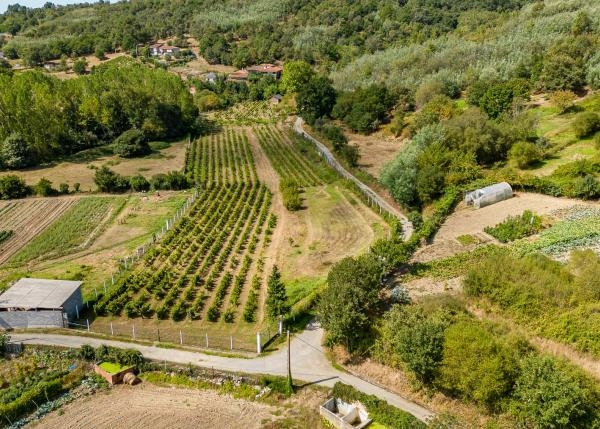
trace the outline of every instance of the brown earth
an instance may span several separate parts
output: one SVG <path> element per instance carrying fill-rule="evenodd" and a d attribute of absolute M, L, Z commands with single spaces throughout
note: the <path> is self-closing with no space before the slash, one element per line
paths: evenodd
<path fill-rule="evenodd" d="M 260 403 L 236 399 L 207 390 L 193 390 L 155 386 L 147 383 L 136 386 L 116 386 L 108 392 L 82 398 L 41 419 L 34 427 L 63 429 L 84 427 L 89 429 L 112 428 L 183 428 L 229 428 L 250 429 L 263 427 L 265 423 L 277 419 L 272 415 L 276 411 L 276 407 Z"/>
<path fill-rule="evenodd" d="M 370 135 L 355 134 L 348 132 L 344 132 L 350 145 L 358 145 L 360 152 L 360 157 L 359 162 L 360 168 L 366 171 L 375 177 L 379 177 L 382 167 L 387 163 L 394 159 L 396 155 L 406 144 L 406 140 L 402 138 L 396 138 L 392 135 L 384 135 L 383 130 Z"/>
<path fill-rule="evenodd" d="M 0 244 L 0 264 L 6 261 L 15 253 L 43 231 L 49 226 L 74 204 L 78 201 L 79 197 L 61 197 L 59 198 L 33 198 L 24 200 L 0 201 L 0 230 L 6 230 L 13 231 L 12 237 Z"/>

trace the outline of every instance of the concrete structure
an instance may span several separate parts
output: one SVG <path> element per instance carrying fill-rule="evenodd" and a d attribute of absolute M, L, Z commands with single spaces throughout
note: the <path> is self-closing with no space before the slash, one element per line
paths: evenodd
<path fill-rule="evenodd" d="M 267 75 L 272 77 L 277 80 L 281 78 L 283 67 L 278 65 L 270 64 L 262 64 L 253 66 L 247 68 L 247 71 L 252 74 L 263 75 Z"/>
<path fill-rule="evenodd" d="M 168 45 L 160 43 L 158 43 L 149 46 L 149 51 L 152 56 L 163 56 L 168 54 L 173 55 L 179 52 L 180 52 L 180 48 L 178 47 Z"/>
<path fill-rule="evenodd" d="M 52 326 L 64 326 L 64 318 L 73 319 L 78 316 L 78 312 L 82 310 L 83 304 L 81 289 L 82 282 L 78 281 L 49 280 L 44 279 L 22 278 L 0 296 L 0 328 L 8 329 L 13 328 L 43 327 Z"/>
<path fill-rule="evenodd" d="M 113 385 L 122 383 L 124 378 L 126 374 L 132 374 L 135 376 L 134 372 L 135 368 L 132 366 L 123 368 L 118 365 L 105 362 L 98 364 L 94 365 L 94 371 L 99 375 L 106 379 L 109 384 Z M 112 372 L 102 367 L 108 364 L 107 368 L 114 366 L 119 367 L 119 371 Z"/>
<path fill-rule="evenodd" d="M 362 405 L 358 404 L 349 404 L 337 398 L 332 398 L 320 407 L 320 415 L 335 427 L 339 429 L 361 429 L 366 427 L 373 421 L 369 418 L 368 414 Z"/>
<path fill-rule="evenodd" d="M 502 182 L 497 184 L 492 185 L 466 193 L 464 201 L 468 205 L 472 205 L 476 208 L 481 208 L 513 197 L 513 191 L 511 186 L 506 182 Z"/>

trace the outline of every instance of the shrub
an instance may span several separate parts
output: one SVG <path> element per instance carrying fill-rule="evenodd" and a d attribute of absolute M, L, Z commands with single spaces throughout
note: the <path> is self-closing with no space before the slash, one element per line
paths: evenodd
<path fill-rule="evenodd" d="M 181 190 L 189 188 L 191 184 L 189 180 L 183 173 L 176 171 L 172 171 L 166 174 L 158 174 L 153 176 L 150 180 L 150 184 L 152 189 L 157 190 Z"/>
<path fill-rule="evenodd" d="M 600 129 L 600 116 L 593 112 L 582 112 L 577 115 L 574 120 L 572 124 L 573 129 L 575 133 L 578 138 L 584 138 L 594 133 Z"/>
<path fill-rule="evenodd" d="M 29 190 L 25 183 L 23 179 L 18 176 L 14 175 L 7 175 L 3 176 L 0 176 L 0 199 L 11 199 L 22 198 L 26 196 L 29 192 Z"/>
<path fill-rule="evenodd" d="M 146 179 L 142 176 L 138 174 L 129 178 L 129 182 L 131 189 L 132 189 L 137 192 L 146 191 L 150 190 L 150 184 L 147 179 Z"/>
<path fill-rule="evenodd" d="M 516 163 L 519 168 L 525 168 L 541 160 L 543 156 L 543 152 L 538 146 L 533 143 L 525 141 L 519 141 L 513 145 L 509 152 L 509 159 Z"/>
<path fill-rule="evenodd" d="M 105 166 L 103 166 L 97 170 L 94 177 L 94 181 L 97 186 L 99 191 L 103 192 L 116 193 L 125 192 L 130 189 L 129 179 L 116 173 Z"/>
<path fill-rule="evenodd" d="M 113 141 L 113 150 L 115 154 L 126 158 L 142 156 L 146 155 L 151 152 L 151 150 L 146 139 L 144 132 L 138 129 L 131 129 L 124 132 Z"/>
<path fill-rule="evenodd" d="M 59 186 L 59 193 L 64 194 L 68 194 L 69 192 L 69 185 L 65 183 L 60 183 Z"/>
<path fill-rule="evenodd" d="M 80 186 L 81 186 L 79 182 L 77 182 L 73 184 L 73 190 L 75 193 L 79 192 L 80 188 Z"/>
<path fill-rule="evenodd" d="M 493 227 L 487 227 L 483 230 L 503 243 L 504 243 L 532 235 L 538 232 L 542 229 L 542 222 L 540 217 L 534 213 L 526 209 L 521 216 L 508 216 L 505 221 Z"/>
<path fill-rule="evenodd" d="M 20 134 L 14 133 L 6 138 L 0 148 L 0 163 L 9 168 L 14 169 L 23 168 L 31 164 L 32 160 L 29 148 L 24 138 Z"/>
<path fill-rule="evenodd" d="M 52 188 L 52 182 L 42 177 L 34 187 L 35 194 L 46 197 L 49 196 L 54 196 L 58 194 L 58 192 L 56 189 Z"/>
<path fill-rule="evenodd" d="M 298 184 L 294 180 L 290 179 L 282 179 L 280 182 L 280 191 L 282 195 L 284 205 L 288 211 L 296 211 L 302 208 L 302 201 L 300 195 L 300 188 Z"/>
<path fill-rule="evenodd" d="M 559 90 L 552 93 L 550 97 L 550 101 L 557 110 L 560 115 L 566 112 L 574 106 L 574 102 L 578 96 L 571 91 L 567 90 Z"/>

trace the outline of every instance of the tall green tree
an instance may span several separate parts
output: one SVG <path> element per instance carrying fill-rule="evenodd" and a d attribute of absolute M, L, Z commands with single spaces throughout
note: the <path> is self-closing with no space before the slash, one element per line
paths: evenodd
<path fill-rule="evenodd" d="M 318 306 L 318 311 L 322 325 L 326 332 L 326 342 L 331 345 L 338 344 L 345 345 L 349 351 L 356 350 L 360 343 L 369 332 L 371 325 L 371 320 L 378 305 L 383 271 L 381 262 L 372 255 L 368 254 L 353 258 L 346 258 L 334 265 L 328 274 L 327 285 L 320 299 Z"/>
<path fill-rule="evenodd" d="M 315 73 L 310 64 L 303 61 L 287 61 L 283 67 L 283 73 L 281 81 L 281 86 L 284 91 L 290 93 L 298 92 L 304 85 L 308 84 L 315 74 Z"/>
<path fill-rule="evenodd" d="M 336 93 L 331 81 L 325 77 L 314 77 L 306 84 L 299 89 L 296 99 L 299 113 L 309 124 L 313 124 L 317 119 L 330 115 L 336 100 Z"/>
<path fill-rule="evenodd" d="M 281 279 L 281 274 L 277 266 L 275 264 L 268 279 L 267 286 L 266 309 L 268 317 L 273 320 L 290 312 L 290 308 L 288 302 L 286 289 L 284 284 Z"/>

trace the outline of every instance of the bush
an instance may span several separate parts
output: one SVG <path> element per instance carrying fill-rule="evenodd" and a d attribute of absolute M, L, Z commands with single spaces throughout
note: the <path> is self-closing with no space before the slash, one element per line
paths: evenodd
<path fill-rule="evenodd" d="M 114 140 L 113 145 L 113 152 L 121 157 L 128 158 L 142 156 L 149 154 L 151 150 L 146 139 L 144 132 L 138 129 L 131 129 L 126 131 Z"/>
<path fill-rule="evenodd" d="M 280 182 L 280 191 L 282 195 L 284 205 L 288 211 L 296 211 L 302 209 L 302 201 L 300 195 L 300 188 L 298 184 L 294 180 L 288 179 L 282 179 Z"/>
<path fill-rule="evenodd" d="M 24 198 L 29 192 L 29 190 L 25 183 L 23 179 L 18 176 L 14 175 L 6 175 L 4 176 L 0 176 L 0 199 L 9 199 Z"/>
<path fill-rule="evenodd" d="M 148 191 L 150 188 L 150 184 L 147 179 L 146 179 L 142 176 L 138 174 L 129 178 L 129 182 L 131 189 L 137 192 Z"/>
<path fill-rule="evenodd" d="M 188 189 L 191 185 L 191 183 L 187 177 L 183 173 L 176 171 L 172 171 L 166 174 L 158 174 L 153 176 L 150 180 L 150 184 L 152 189 L 157 190 L 179 190 Z"/>
<path fill-rule="evenodd" d="M 105 166 L 103 166 L 97 170 L 94 177 L 94 181 L 97 186 L 99 191 L 103 192 L 114 193 L 118 193 L 125 192 L 130 189 L 129 179 L 116 173 Z"/>
<path fill-rule="evenodd" d="M 542 222 L 541 217 L 526 209 L 521 216 L 508 216 L 505 221 L 493 227 L 487 227 L 483 230 L 503 243 L 504 243 L 529 236 L 539 232 L 542 228 Z"/>
<path fill-rule="evenodd" d="M 559 114 L 563 114 L 572 108 L 577 97 L 577 95 L 571 91 L 567 90 L 561 90 L 555 92 L 550 95 L 550 101 L 557 110 Z"/>
<path fill-rule="evenodd" d="M 81 186 L 79 182 L 77 182 L 73 184 L 73 190 L 75 193 L 79 192 L 80 188 L 80 186 Z"/>
<path fill-rule="evenodd" d="M 52 182 L 42 177 L 34 187 L 35 194 L 45 197 L 58 195 L 58 192 L 56 189 L 52 188 Z"/>
<path fill-rule="evenodd" d="M 0 164 L 2 164 L 8 168 L 13 169 L 23 168 L 32 164 L 32 160 L 29 148 L 26 141 L 20 134 L 15 133 L 8 136 L 4 141 L 0 148 Z"/>
<path fill-rule="evenodd" d="M 573 129 L 575 133 L 578 138 L 584 138 L 589 136 L 594 133 L 600 129 L 600 116 L 593 112 L 582 112 L 577 115 L 574 120 L 572 124 Z"/>
<path fill-rule="evenodd" d="M 513 145 L 509 153 L 509 159 L 516 163 L 519 168 L 525 168 L 531 165 L 536 162 L 540 161 L 543 157 L 543 151 L 537 146 L 533 143 L 525 141 L 519 141 Z"/>

